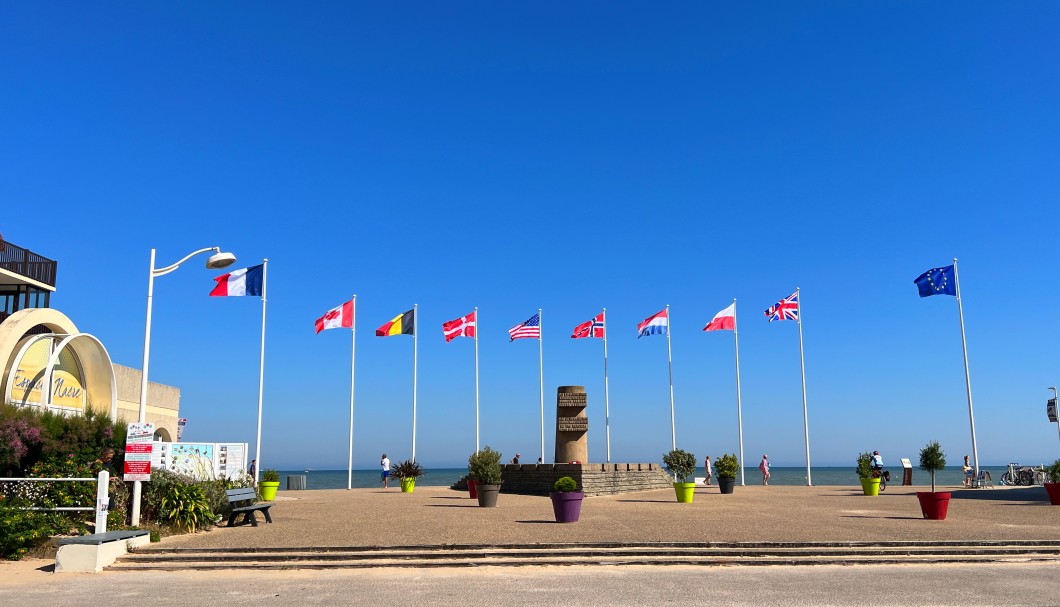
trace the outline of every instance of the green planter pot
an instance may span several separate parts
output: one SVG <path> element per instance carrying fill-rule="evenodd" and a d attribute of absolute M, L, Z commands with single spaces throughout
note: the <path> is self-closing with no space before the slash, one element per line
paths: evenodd
<path fill-rule="evenodd" d="M 280 481 L 270 482 L 262 481 L 258 483 L 260 496 L 263 501 L 270 501 L 274 500 L 280 484 Z"/>
<path fill-rule="evenodd" d="M 677 482 L 673 483 L 678 503 L 689 503 L 693 502 L 695 483 L 680 483 Z"/>
<path fill-rule="evenodd" d="M 881 478 L 861 478 L 860 480 L 863 490 L 864 495 L 869 496 L 878 496 Z"/>
<path fill-rule="evenodd" d="M 413 492 L 415 484 L 415 478 L 406 478 L 400 479 L 401 487 L 401 491 L 407 493 Z"/>

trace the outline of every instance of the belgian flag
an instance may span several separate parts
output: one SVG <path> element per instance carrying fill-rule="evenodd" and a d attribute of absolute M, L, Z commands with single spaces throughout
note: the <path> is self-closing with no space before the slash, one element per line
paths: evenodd
<path fill-rule="evenodd" d="M 390 321 L 379 327 L 376 331 L 376 336 L 388 336 L 405 334 L 414 335 L 414 327 L 415 309 L 404 312 L 395 317 Z"/>

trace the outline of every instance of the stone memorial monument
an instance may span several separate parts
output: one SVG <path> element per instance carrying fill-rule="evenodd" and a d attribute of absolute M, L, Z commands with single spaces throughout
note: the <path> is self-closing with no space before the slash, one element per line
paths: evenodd
<path fill-rule="evenodd" d="M 556 463 L 588 463 L 588 418 L 586 414 L 587 400 L 587 394 L 584 386 L 560 386 L 557 390 L 557 413 L 555 459 Z"/>

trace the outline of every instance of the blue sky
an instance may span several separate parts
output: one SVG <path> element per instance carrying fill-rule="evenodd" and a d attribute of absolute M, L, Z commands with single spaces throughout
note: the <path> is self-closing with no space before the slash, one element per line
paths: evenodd
<path fill-rule="evenodd" d="M 572 328 L 608 307 L 612 460 L 657 461 L 671 446 L 665 338 L 636 338 L 636 323 L 670 304 L 678 445 L 701 457 L 738 449 L 732 334 L 700 331 L 713 314 L 738 298 L 745 454 L 752 465 L 764 451 L 777 466 L 804 466 L 798 326 L 766 321 L 761 311 L 801 286 L 812 458 L 815 465 L 853 465 L 857 451 L 878 448 L 891 463 L 938 439 L 955 465 L 971 448 L 957 307 L 953 297 L 919 298 L 912 281 L 921 272 L 959 257 L 980 458 L 986 464 L 1051 462 L 1060 452 L 1057 427 L 1045 420 L 1046 387 L 1059 384 L 1056 271 L 1060 98 L 1056 3 L 935 2 L 701 3 L 598 3 L 497 6 L 487 3 L 261 3 L 8 3 L 0 9 L 0 51 L 7 59 L 0 87 L 0 230 L 6 239 L 60 261 L 54 306 L 104 342 L 116 363 L 141 365 L 149 250 L 165 265 L 198 248 L 217 245 L 238 255 L 237 268 L 269 260 L 263 461 L 268 468 L 346 467 L 350 337 L 344 330 L 313 334 L 313 319 L 358 294 L 355 468 L 374 468 L 382 451 L 399 460 L 411 452 L 412 338 L 376 338 L 373 329 L 419 303 L 418 459 L 427 467 L 462 465 L 474 447 L 473 341 L 442 339 L 441 323 L 480 307 L 481 442 L 533 462 L 539 451 L 537 343 L 508 341 L 506 330 L 543 308 L 547 459 L 552 455 L 555 387 L 584 384 L 589 392 L 590 459 L 604 460 L 602 343 L 568 339 Z M 261 304 L 256 298 L 208 298 L 214 274 L 196 260 L 156 282 L 150 378 L 181 388 L 187 441 L 254 441 Z"/>

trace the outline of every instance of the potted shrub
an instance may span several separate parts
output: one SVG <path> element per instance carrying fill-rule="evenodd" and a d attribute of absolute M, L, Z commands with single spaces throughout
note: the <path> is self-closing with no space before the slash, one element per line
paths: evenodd
<path fill-rule="evenodd" d="M 931 474 L 931 492 L 917 492 L 917 496 L 920 503 L 924 518 L 934 520 L 945 520 L 948 510 L 948 506 L 951 496 L 951 492 L 935 492 L 935 473 L 943 469 L 946 465 L 945 454 L 937 441 L 930 441 L 920 452 L 920 469 L 927 471 Z"/>
<path fill-rule="evenodd" d="M 864 495 L 869 496 L 878 496 L 880 484 L 880 480 L 879 473 L 874 471 L 872 467 L 872 455 L 868 452 L 863 452 L 857 456 L 857 465 L 856 470 L 862 486 Z"/>
<path fill-rule="evenodd" d="M 1060 459 L 1058 459 L 1046 469 L 1046 473 L 1049 479 L 1044 485 L 1052 505 L 1060 505 Z"/>
<path fill-rule="evenodd" d="M 496 507 L 497 498 L 499 493 L 501 481 L 501 453 L 492 449 L 488 445 L 469 456 L 468 464 L 469 476 L 475 481 L 478 502 L 480 507 Z"/>
<path fill-rule="evenodd" d="M 678 503 L 689 503 L 693 501 L 695 483 L 686 481 L 695 473 L 697 462 L 694 454 L 679 449 L 675 449 L 666 454 L 662 458 L 666 468 L 675 478 L 673 483 Z"/>
<path fill-rule="evenodd" d="M 580 515 L 581 506 L 585 492 L 577 490 L 577 483 L 571 476 L 565 476 L 558 479 L 554 484 L 553 491 L 549 494 L 552 502 L 555 518 L 558 523 L 567 523 L 578 522 Z"/>
<path fill-rule="evenodd" d="M 400 480 L 402 492 L 413 492 L 416 479 L 424 474 L 422 467 L 417 462 L 410 460 L 405 460 L 392 469 L 391 474 Z"/>
<path fill-rule="evenodd" d="M 259 493 L 263 501 L 270 501 L 274 500 L 280 484 L 279 472 L 274 469 L 266 469 L 262 471 L 261 480 L 259 483 Z"/>
<path fill-rule="evenodd" d="M 723 454 L 714 464 L 716 476 L 717 476 L 721 494 L 729 494 L 733 493 L 736 477 L 739 471 L 739 463 L 735 454 Z"/>

